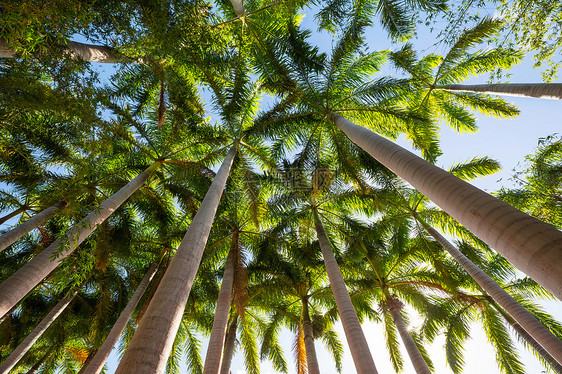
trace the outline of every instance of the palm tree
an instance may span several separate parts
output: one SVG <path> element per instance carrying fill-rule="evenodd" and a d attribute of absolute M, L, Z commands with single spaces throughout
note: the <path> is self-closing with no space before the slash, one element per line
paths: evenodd
<path fill-rule="evenodd" d="M 562 233 L 548 225 L 525 214 L 431 164 L 366 128 L 354 124 L 337 113 L 345 113 L 365 122 L 366 126 L 381 128 L 375 121 L 390 117 L 391 123 L 403 126 L 394 130 L 387 125 L 383 130 L 386 134 L 413 128 L 399 118 L 409 114 L 396 109 L 397 101 L 390 93 L 400 87 L 397 81 L 393 86 L 387 80 L 381 88 L 381 81 L 366 85 L 362 79 L 375 69 L 380 58 L 373 54 L 363 57 L 356 57 L 357 47 L 361 45 L 361 18 L 357 17 L 357 23 L 346 32 L 332 53 L 332 59 L 327 65 L 324 56 L 301 40 L 298 47 L 293 43 L 285 53 L 288 57 L 283 60 L 277 59 L 264 74 L 285 81 L 284 85 L 271 81 L 272 86 L 281 87 L 279 94 L 286 96 L 254 130 L 267 127 L 271 134 L 271 126 L 290 123 L 311 127 L 304 119 L 312 120 L 321 114 L 329 119 L 359 147 L 413 186 L 510 261 L 558 297 L 562 298 L 562 271 L 554 266 L 562 260 Z M 294 111 L 290 110 L 296 97 L 303 99 Z M 291 68 L 277 68 L 290 60 Z M 314 122 L 313 131 L 319 131 L 320 123 Z M 293 51 L 298 48 L 301 54 L 294 55 Z M 349 87 L 350 82 L 356 86 Z"/>
<path fill-rule="evenodd" d="M 44 278 L 57 267 L 59 261 L 53 261 L 53 257 L 63 259 L 68 256 L 93 232 L 96 227 L 107 219 L 118 207 L 147 181 L 152 173 L 160 166 L 161 162 L 157 161 L 123 187 L 116 193 L 104 202 L 95 210 L 90 213 L 63 236 L 55 241 L 0 285 L 0 292 L 3 296 L 0 300 L 0 315 L 2 316 L 9 310 Z"/>
<path fill-rule="evenodd" d="M 85 374 L 97 374 L 101 372 L 106 361 L 114 346 L 125 327 L 131 317 L 133 312 L 141 298 L 158 269 L 158 263 L 154 263 L 148 270 L 136 289 L 133 295 L 125 307 L 100 348 L 92 356 L 91 360 L 85 363 L 84 368 L 81 372 Z"/>
<path fill-rule="evenodd" d="M 20 238 L 28 233 L 32 230 L 42 225 L 59 211 L 65 208 L 69 204 L 65 201 L 59 201 L 46 208 L 29 219 L 1 236 L 0 237 L 0 250 L 1 252 Z"/>
<path fill-rule="evenodd" d="M 53 322 L 66 308 L 78 293 L 80 289 L 77 289 L 64 296 L 49 312 L 45 317 L 29 335 L 18 345 L 0 366 L 0 373 L 5 374 L 9 373 L 10 371 L 27 352 L 35 342 L 39 339 L 46 329 L 50 327 Z"/>

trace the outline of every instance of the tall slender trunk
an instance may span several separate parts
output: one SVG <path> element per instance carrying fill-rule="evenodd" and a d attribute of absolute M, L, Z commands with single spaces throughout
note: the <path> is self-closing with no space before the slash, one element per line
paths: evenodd
<path fill-rule="evenodd" d="M 79 291 L 77 288 L 76 290 L 64 297 L 51 309 L 47 315 L 25 339 L 16 347 L 8 357 L 0 366 L 0 374 L 7 374 L 19 361 L 31 347 L 41 336 L 58 316 L 62 313 Z"/>
<path fill-rule="evenodd" d="M 106 46 L 101 46 L 71 41 L 68 41 L 66 45 L 63 46 L 63 55 L 67 54 L 73 57 L 81 59 L 88 62 L 107 63 L 134 62 L 142 63 L 142 59 L 134 60 L 121 55 L 111 48 Z M 0 57 L 5 58 L 12 58 L 16 57 L 16 53 L 11 49 L 6 39 L 0 38 Z M 61 55 L 60 59 L 62 60 L 63 56 Z"/>
<path fill-rule="evenodd" d="M 97 374 L 101 372 L 106 361 L 110 354 L 112 349 L 126 326 L 139 301 L 144 293 L 150 282 L 158 270 L 159 262 L 155 262 L 151 266 L 137 287 L 133 295 L 127 304 L 99 349 L 89 364 L 85 365 L 85 368 L 82 374 Z"/>
<path fill-rule="evenodd" d="M 18 214 L 23 213 L 26 209 L 26 207 L 20 207 L 14 211 L 0 218 L 0 225 L 4 223 L 10 219 L 18 215 Z"/>
<path fill-rule="evenodd" d="M 400 335 L 413 366 L 417 374 L 431 374 L 431 371 L 428 366 L 407 328 L 402 316 L 401 311 L 403 305 L 401 301 L 393 295 L 392 297 L 386 288 L 384 291 L 386 306 Z"/>
<path fill-rule="evenodd" d="M 218 374 L 221 366 L 221 358 L 225 340 L 225 336 L 227 328 L 229 311 L 232 300 L 232 296 L 234 277 L 235 251 L 237 247 L 235 243 L 238 239 L 238 233 L 234 233 L 231 248 L 227 257 L 223 278 L 217 301 L 216 310 L 213 322 L 212 328 L 205 360 L 203 374 Z"/>
<path fill-rule="evenodd" d="M 167 269 L 153 298 L 117 369 L 116 374 L 132 373 L 139 374 L 148 374 L 163 373 L 178 329 L 180 324 L 190 291 L 199 266 L 215 214 L 236 153 L 236 144 L 231 149 L 223 162 L 173 258 Z"/>
<path fill-rule="evenodd" d="M 86 359 L 83 364 L 81 369 L 80 370 L 77 374 L 84 374 L 88 368 L 88 367 L 96 355 L 99 350 L 97 349 L 93 349 L 91 350 L 90 350 Z"/>
<path fill-rule="evenodd" d="M 56 345 L 51 345 L 49 348 L 39 360 L 28 370 L 26 374 L 35 374 L 41 367 L 46 360 L 50 355 L 54 349 Z"/>
<path fill-rule="evenodd" d="M 237 323 L 237 315 L 235 315 L 230 325 L 226 336 L 220 372 L 220 374 L 229 374 L 235 346 L 236 339 Z"/>
<path fill-rule="evenodd" d="M 439 89 L 447 91 L 474 92 L 507 96 L 525 97 L 562 100 L 562 83 L 505 83 L 503 84 L 491 84 L 469 85 L 450 85 L 436 86 L 435 89 Z"/>
<path fill-rule="evenodd" d="M 308 300 L 306 297 L 302 302 L 302 314 L 303 324 L 304 340 L 307 362 L 308 374 L 320 374 L 319 365 L 317 355 L 315 348 L 314 341 L 313 327 L 312 322 L 310 318 L 308 306 Z"/>
<path fill-rule="evenodd" d="M 44 278 L 58 266 L 59 262 L 68 256 L 94 231 L 97 226 L 103 222 L 128 198 L 143 185 L 155 169 L 162 165 L 159 160 L 144 171 L 113 195 L 102 203 L 98 208 L 91 212 L 83 219 L 64 235 L 56 240 L 0 285 L 0 316 L 2 316 L 16 304 Z"/>
<path fill-rule="evenodd" d="M 56 214 L 60 210 L 66 207 L 67 203 L 64 201 L 59 201 L 35 215 L 23 223 L 17 226 L 11 230 L 0 236 L 0 252 L 2 251 L 32 230 L 42 225 Z"/>
<path fill-rule="evenodd" d="M 491 304 L 504 318 L 512 327 L 521 338 L 545 360 L 556 373 L 562 374 L 562 366 L 520 325 L 516 321 L 492 299 Z"/>
<path fill-rule="evenodd" d="M 463 268 L 497 303 L 501 306 L 541 345 L 545 348 L 548 352 L 558 363 L 562 363 L 562 341 L 555 336 L 533 315 L 522 306 L 489 276 L 472 262 L 457 248 L 449 242 L 438 232 L 433 228 L 424 222 L 420 220 L 422 224 L 434 239 L 440 243 L 443 247 Z"/>
<path fill-rule="evenodd" d="M 520 269 L 560 299 L 562 298 L 562 233 L 553 227 L 518 210 L 422 159 L 401 147 L 365 128 L 356 125 L 333 112 L 331 119 L 352 141 L 427 197 Z"/>
<path fill-rule="evenodd" d="M 316 211 L 314 211 L 315 226 L 327 273 L 338 311 L 357 372 L 361 374 L 365 373 L 377 373 L 377 371 L 366 340 L 350 297 L 344 282 L 343 277 L 331 248 L 331 245 L 321 222 Z"/>

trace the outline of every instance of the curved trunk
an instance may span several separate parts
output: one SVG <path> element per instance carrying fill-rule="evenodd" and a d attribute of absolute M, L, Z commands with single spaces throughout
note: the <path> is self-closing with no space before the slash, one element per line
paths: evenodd
<path fill-rule="evenodd" d="M 47 315 L 36 327 L 12 352 L 8 357 L 0 366 L 0 374 L 7 374 L 19 361 L 31 347 L 41 336 L 58 316 L 62 313 L 78 292 L 78 288 L 70 294 L 64 297 L 51 309 Z"/>
<path fill-rule="evenodd" d="M 0 236 L 0 252 L 2 251 L 32 230 L 42 225 L 56 214 L 60 210 L 66 207 L 67 203 L 64 201 L 58 201 L 58 202 L 40 212 L 21 224 L 15 227 L 11 230 Z"/>
<path fill-rule="evenodd" d="M 316 211 L 314 211 L 315 228 L 322 253 L 327 273 L 338 311 L 357 372 L 362 374 L 365 373 L 377 373 L 376 368 L 363 332 L 343 279 L 341 272 L 331 248 L 331 245 L 321 222 Z"/>
<path fill-rule="evenodd" d="M 562 233 L 553 227 L 518 210 L 435 166 L 388 140 L 365 128 L 356 125 L 333 112 L 331 119 L 352 141 L 435 203 L 459 222 L 516 266 L 560 299 L 562 298 Z"/>
<path fill-rule="evenodd" d="M 433 238 L 440 243 L 443 247 L 463 268 L 491 297 L 525 329 L 558 363 L 562 363 L 562 342 L 555 336 L 528 311 L 522 306 L 489 276 L 467 258 L 464 254 L 448 241 L 437 231 L 422 221 L 420 221 Z"/>
<path fill-rule="evenodd" d="M 491 304 L 504 318 L 513 328 L 519 336 L 545 360 L 557 374 L 562 374 L 562 366 L 522 327 L 506 312 L 501 308 L 492 300 Z"/>
<path fill-rule="evenodd" d="M 0 218 L 0 225 L 4 223 L 10 219 L 21 213 L 22 213 L 26 210 L 24 207 L 20 207 L 14 211 Z"/>
<path fill-rule="evenodd" d="M 234 232 L 233 242 L 226 261 L 224 273 L 220 290 L 217 301 L 216 310 L 213 322 L 212 328 L 205 360 L 203 374 L 218 374 L 221 366 L 221 358 L 225 341 L 225 337 L 228 321 L 228 316 L 232 299 L 232 294 L 234 279 L 235 248 L 238 246 L 234 242 L 238 240 L 238 234 Z"/>
<path fill-rule="evenodd" d="M 449 91 L 472 92 L 510 96 L 536 98 L 551 99 L 562 100 L 562 83 L 506 83 L 504 84 L 492 84 L 470 85 L 448 85 L 436 86 L 435 89 Z"/>
<path fill-rule="evenodd" d="M 108 63 L 133 62 L 142 62 L 141 60 L 136 61 L 121 55 L 111 48 L 106 46 L 101 46 L 71 41 L 68 41 L 66 45 L 63 48 L 63 54 L 68 54 L 75 58 L 79 58 L 87 62 Z M 7 40 L 0 37 L 0 57 L 5 58 L 12 58 L 16 57 L 16 53 L 10 48 Z"/>
<path fill-rule="evenodd" d="M 303 309 L 302 313 L 303 323 L 304 340 L 307 362 L 308 374 L 320 374 L 319 366 L 318 361 L 317 354 L 315 349 L 313 331 L 313 327 L 312 323 L 310 319 L 308 307 L 308 300 L 304 299 L 306 300 L 302 300 Z"/>
<path fill-rule="evenodd" d="M 137 287 L 133 295 L 115 323 L 101 346 L 90 362 L 84 366 L 83 374 L 97 374 L 101 372 L 105 363 L 113 348 L 130 319 L 132 314 L 145 291 L 158 269 L 159 263 L 153 263 Z"/>
<path fill-rule="evenodd" d="M 431 371 L 428 366 L 412 337 L 409 333 L 401 313 L 402 303 L 395 297 L 389 294 L 388 290 L 385 290 L 386 305 L 394 323 L 400 335 L 413 366 L 417 374 L 431 374 Z"/>
<path fill-rule="evenodd" d="M 142 186 L 152 173 L 162 163 L 158 161 L 144 171 L 90 213 L 63 236 L 56 240 L 0 285 L 0 316 L 2 316 L 16 304 L 44 278 L 58 266 L 59 262 L 69 255 L 94 231 L 97 226 L 103 222 L 129 197 Z"/>
<path fill-rule="evenodd" d="M 229 374 L 236 340 L 237 322 L 237 315 L 236 315 L 230 325 L 226 336 L 222 361 L 221 365 L 220 374 Z"/>
<path fill-rule="evenodd" d="M 163 373 L 178 329 L 180 324 L 191 288 L 198 269 L 212 224 L 236 151 L 236 146 L 233 146 L 224 160 L 174 256 L 168 267 L 152 300 L 117 369 L 116 374 L 132 373 L 139 374 L 148 374 Z"/>

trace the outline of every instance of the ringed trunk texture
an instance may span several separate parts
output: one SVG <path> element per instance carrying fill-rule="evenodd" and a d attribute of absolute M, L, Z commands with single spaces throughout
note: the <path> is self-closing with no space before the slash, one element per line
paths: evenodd
<path fill-rule="evenodd" d="M 117 369 L 115 374 L 148 374 L 163 373 L 166 367 L 166 363 L 182 318 L 189 294 L 199 266 L 217 208 L 236 153 L 236 147 L 233 146 L 224 160 L 174 256 L 168 267 L 152 300 Z"/>
<path fill-rule="evenodd" d="M 64 209 L 68 204 L 64 201 L 60 201 L 45 209 L 11 230 L 0 236 L 0 252 L 5 249 L 32 230 L 42 225 L 56 214 L 60 210 Z"/>
<path fill-rule="evenodd" d="M 230 325 L 226 336 L 223 355 L 222 356 L 222 362 L 220 372 L 220 374 L 229 374 L 235 346 L 236 339 L 237 323 L 237 315 L 236 315 Z"/>
<path fill-rule="evenodd" d="M 401 313 L 402 303 L 395 297 L 388 295 L 386 298 L 386 305 L 396 327 L 400 335 L 413 366 L 417 374 L 431 374 L 431 371 L 423 357 L 408 330 Z M 384 292 L 388 294 L 388 291 Z"/>
<path fill-rule="evenodd" d="M 317 355 L 315 348 L 314 341 L 313 326 L 309 315 L 308 304 L 308 300 L 303 300 L 303 324 L 304 340 L 307 362 L 308 374 L 320 374 L 320 373 Z"/>
<path fill-rule="evenodd" d="M 422 223 L 426 229 L 463 268 L 506 312 L 513 317 L 518 324 L 522 327 L 560 364 L 562 364 L 562 342 L 533 315 L 523 307 L 489 276 L 472 262 L 459 250 L 449 242 L 438 232 L 429 225 Z"/>
<path fill-rule="evenodd" d="M 336 304 L 350 350 L 353 358 L 357 373 L 364 374 L 377 373 L 377 371 L 366 340 L 350 297 L 344 282 L 343 277 L 331 248 L 331 245 L 321 222 L 316 212 L 314 212 L 315 226 L 319 242 L 331 288 L 335 298 Z"/>
<path fill-rule="evenodd" d="M 8 357 L 0 366 L 0 374 L 7 374 L 19 361 L 55 320 L 65 309 L 80 290 L 77 289 L 70 294 L 64 297 L 51 309 L 47 315 L 25 339 L 16 347 Z"/>
<path fill-rule="evenodd" d="M 548 353 L 536 340 L 532 338 L 532 336 L 527 333 L 519 324 L 514 321 L 512 323 L 508 321 L 513 328 L 529 345 L 531 347 L 547 362 L 556 373 L 562 374 L 562 366 L 551 356 Z"/>
<path fill-rule="evenodd" d="M 4 315 L 43 279 L 58 266 L 59 262 L 68 256 L 94 231 L 97 226 L 103 222 L 126 200 L 143 185 L 155 169 L 159 167 L 162 162 L 158 161 L 144 171 L 90 213 L 63 236 L 56 240 L 0 285 L 0 316 Z"/>
<path fill-rule="evenodd" d="M 516 266 L 560 299 L 562 299 L 562 237 L 562 232 L 549 225 L 518 210 L 422 159 L 401 147 L 365 128 L 356 125 L 332 112 L 332 120 L 352 141 L 435 203 L 450 215 Z"/>
<path fill-rule="evenodd" d="M 447 91 L 474 92 L 507 96 L 523 97 L 549 99 L 562 100 L 562 83 L 507 83 L 505 84 L 492 84 L 470 85 L 448 85 L 438 86 L 435 88 Z"/>
<path fill-rule="evenodd" d="M 526 331 L 504 310 L 498 306 L 496 302 L 492 301 L 491 304 L 504 318 L 522 339 L 544 359 L 557 374 L 562 374 L 562 366 Z"/>
<path fill-rule="evenodd" d="M 217 301 L 217 305 L 205 360 L 203 374 L 218 374 L 221 366 L 221 358 L 225 341 L 225 337 L 228 321 L 228 316 L 232 299 L 232 294 L 234 279 L 234 269 L 235 247 L 233 246 L 229 252 L 227 258 L 221 286 Z M 238 238 L 232 238 L 234 242 Z"/>
<path fill-rule="evenodd" d="M 157 263 L 153 263 L 137 287 L 133 295 L 120 315 L 118 319 L 113 326 L 110 332 L 101 346 L 90 362 L 85 367 L 83 374 L 98 374 L 102 371 L 103 367 L 113 348 L 127 324 L 138 303 L 158 269 L 159 264 Z"/>
<path fill-rule="evenodd" d="M 26 209 L 23 207 L 21 207 L 3 217 L 0 218 L 0 225 L 4 223 L 8 220 L 14 217 L 19 214 L 24 212 Z"/>
<path fill-rule="evenodd" d="M 108 63 L 137 62 L 142 62 L 132 60 L 118 54 L 116 51 L 109 47 L 71 41 L 67 41 L 67 45 L 63 46 L 63 54 L 69 54 L 75 58 L 79 58 L 87 62 Z M 12 58 L 16 57 L 16 53 L 10 48 L 7 40 L 0 38 L 0 57 L 7 58 Z"/>

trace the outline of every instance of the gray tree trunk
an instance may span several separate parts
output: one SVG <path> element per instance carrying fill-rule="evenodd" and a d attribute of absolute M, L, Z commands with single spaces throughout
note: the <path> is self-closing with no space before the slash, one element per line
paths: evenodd
<path fill-rule="evenodd" d="M 67 204 L 65 201 L 59 201 L 35 215 L 26 221 L 0 236 L 0 252 L 5 249 L 32 230 L 42 225 L 56 214 L 60 210 L 65 208 Z"/>
<path fill-rule="evenodd" d="M 83 219 L 64 235 L 56 240 L 0 285 L 0 316 L 4 315 L 43 279 L 58 266 L 59 262 L 68 256 L 94 231 L 97 226 L 103 222 L 126 200 L 143 185 L 155 169 L 162 165 L 159 160 L 144 171 L 113 195 L 102 203 L 98 208 L 91 212 Z"/>
<path fill-rule="evenodd" d="M 357 372 L 360 373 L 377 373 L 377 371 L 366 340 L 350 297 L 344 282 L 343 277 L 331 248 L 331 245 L 321 222 L 316 212 L 314 212 L 315 218 L 315 226 L 326 269 L 338 311 Z"/>
<path fill-rule="evenodd" d="M 232 299 L 232 293 L 234 280 L 235 250 L 236 247 L 233 244 L 227 258 L 221 286 L 217 301 L 216 310 L 213 322 L 212 328 L 205 360 L 203 374 L 218 374 L 221 366 L 221 358 L 225 341 L 225 337 L 228 321 L 228 316 Z M 238 239 L 233 237 L 233 241 Z"/>
<path fill-rule="evenodd" d="M 356 125 L 333 112 L 331 119 L 352 141 L 427 197 L 520 269 L 560 299 L 562 299 L 562 239 L 562 233 L 553 227 L 518 210 L 435 166 L 388 140 L 365 128 Z"/>
<path fill-rule="evenodd" d="M 237 321 L 237 316 L 235 316 L 229 327 L 228 331 L 226 336 L 222 361 L 221 366 L 220 374 L 229 374 L 233 356 L 236 341 Z"/>
<path fill-rule="evenodd" d="M 115 374 L 160 374 L 165 371 L 166 363 L 182 318 L 186 303 L 198 269 L 217 208 L 236 153 L 236 146 L 233 146 L 224 160 L 174 256 L 168 267 L 152 300 L 117 369 Z"/>
<path fill-rule="evenodd" d="M 120 315 L 118 319 L 113 326 L 110 332 L 93 358 L 85 368 L 82 374 L 98 374 L 102 371 L 103 367 L 113 348 L 127 324 L 138 303 L 158 269 L 159 262 L 155 262 L 149 269 L 137 287 L 133 295 Z"/>
<path fill-rule="evenodd" d="M 77 289 L 70 294 L 64 297 L 51 309 L 47 315 L 25 339 L 16 347 L 8 357 L 0 366 L 0 374 L 8 374 L 11 370 L 27 352 L 32 346 L 36 342 L 52 323 L 65 309 L 80 290 Z"/>
<path fill-rule="evenodd" d="M 562 83 L 506 83 L 504 84 L 491 84 L 469 85 L 449 85 L 437 86 L 434 88 L 447 91 L 474 92 L 507 96 L 538 98 L 562 100 Z"/>
<path fill-rule="evenodd" d="M 85 43 L 81 43 L 72 41 L 68 41 L 64 49 L 63 53 L 65 53 L 88 62 L 107 63 L 138 62 L 142 62 L 142 60 L 134 60 L 120 55 L 110 47 L 104 46 L 99 46 Z M 10 47 L 7 40 L 0 38 L 0 57 L 7 58 L 12 58 L 16 57 L 16 54 Z"/>
<path fill-rule="evenodd" d="M 562 363 L 562 342 L 533 315 L 522 306 L 489 276 L 472 262 L 457 248 L 449 242 L 438 232 L 430 226 L 422 222 L 424 226 L 434 239 L 438 241 L 443 247 L 463 268 L 489 295 L 533 337 L 558 363 Z"/>
<path fill-rule="evenodd" d="M 0 225 L 12 218 L 19 214 L 24 212 L 26 209 L 23 207 L 21 207 L 3 217 L 0 218 Z"/>
<path fill-rule="evenodd" d="M 413 366 L 417 374 L 431 374 L 431 371 L 428 366 L 417 346 L 410 334 L 405 323 L 401 313 L 402 303 L 397 298 L 393 297 L 387 291 L 385 292 L 386 300 L 386 305 L 396 327 L 400 335 Z"/>
<path fill-rule="evenodd" d="M 304 340 L 307 362 L 308 374 L 320 374 L 319 365 L 316 351 L 315 349 L 314 338 L 312 321 L 310 319 L 308 304 L 308 300 L 302 300 L 303 308 L 303 324 Z"/>
<path fill-rule="evenodd" d="M 237 16 L 241 17 L 242 16 L 245 14 L 244 8 L 242 0 L 230 0 L 234 10 Z"/>

